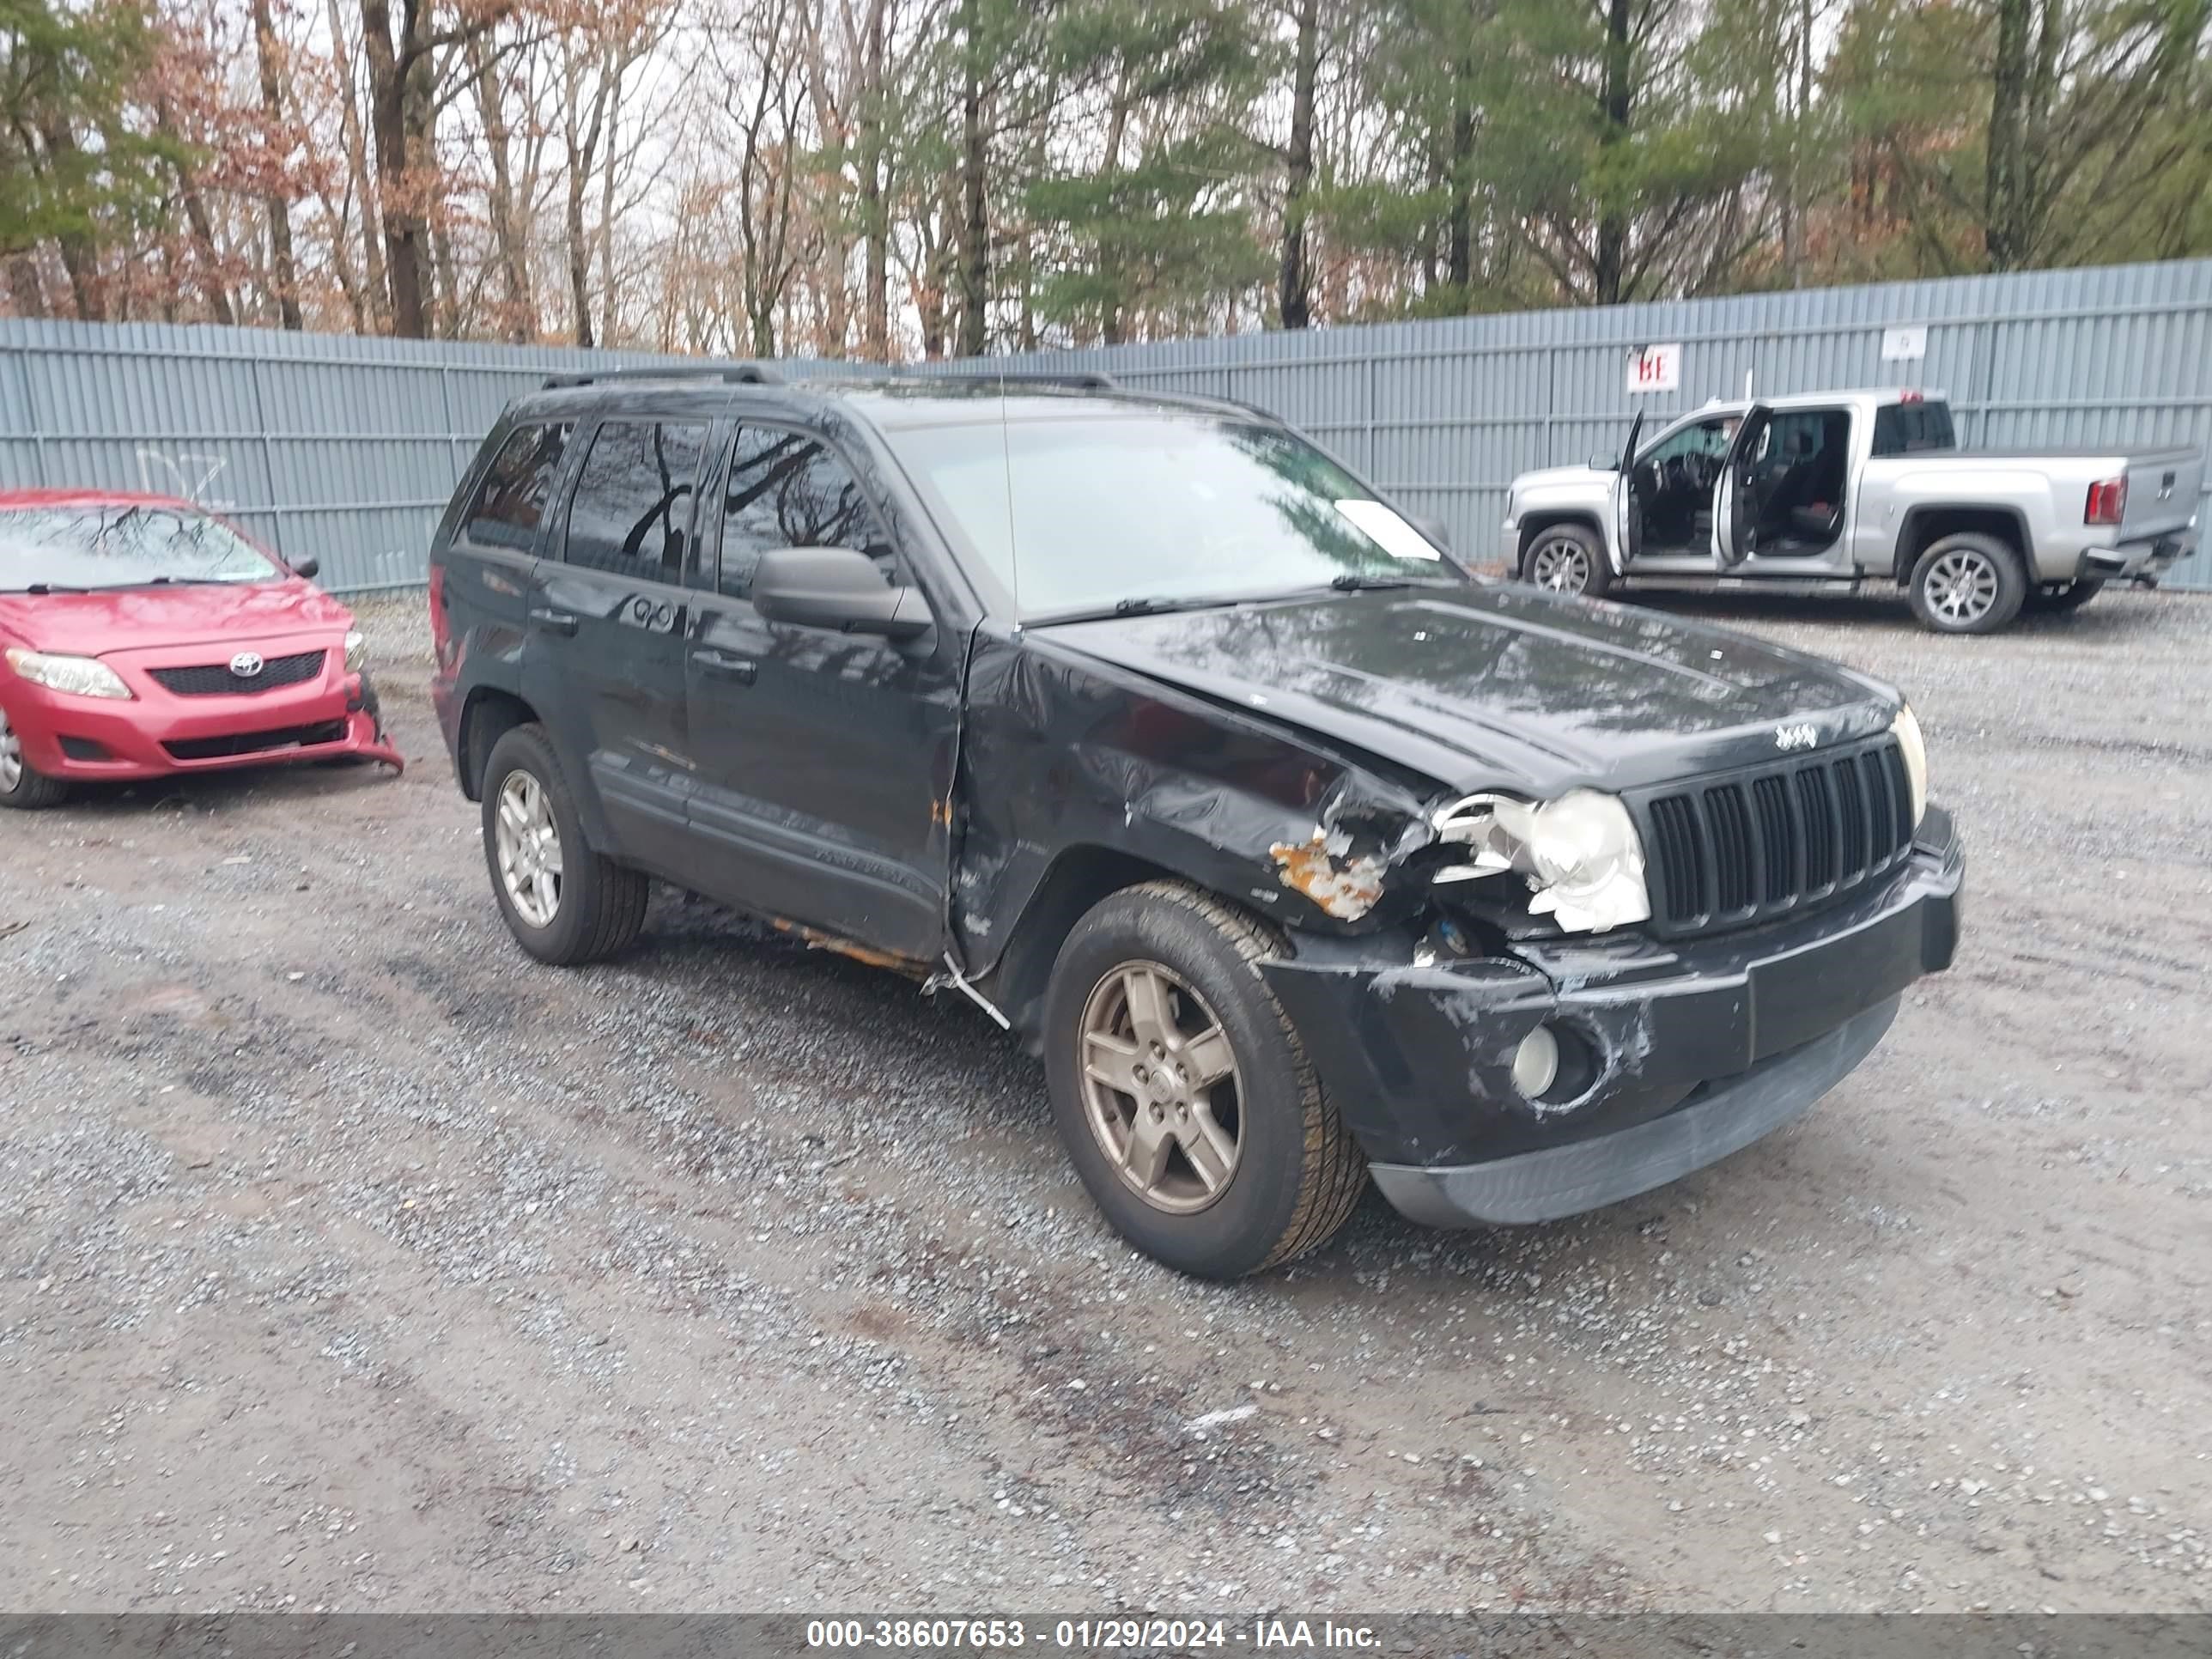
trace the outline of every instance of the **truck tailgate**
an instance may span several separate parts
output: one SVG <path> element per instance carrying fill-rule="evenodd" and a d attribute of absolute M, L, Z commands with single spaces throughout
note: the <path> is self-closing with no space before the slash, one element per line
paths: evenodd
<path fill-rule="evenodd" d="M 2130 453 L 2128 459 L 2126 501 L 2118 540 L 2131 542 L 2152 539 L 2183 529 L 2197 511 L 2204 472 L 2203 452 L 2190 447 L 2177 447 Z"/>

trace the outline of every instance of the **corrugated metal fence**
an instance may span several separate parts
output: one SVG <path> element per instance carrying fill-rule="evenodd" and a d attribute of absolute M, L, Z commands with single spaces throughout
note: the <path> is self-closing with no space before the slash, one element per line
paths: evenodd
<path fill-rule="evenodd" d="M 1304 428 L 1412 507 L 1447 521 L 1456 545 L 1483 559 L 1494 553 L 1506 483 L 1516 471 L 1616 451 L 1634 407 L 1663 416 L 1752 384 L 1763 393 L 1893 383 L 1948 391 L 1968 445 L 2045 447 L 2185 442 L 2212 447 L 2212 260 L 1333 329 L 994 359 L 1009 368 L 1101 368 L 1135 386 L 1201 392 L 1262 405 Z M 454 480 L 505 400 L 555 371 L 666 361 L 636 354 L 409 342 L 163 325 L 106 326 L 0 319 L 0 485 L 83 483 L 171 491 L 222 507 L 286 553 L 317 553 L 332 588 L 352 591 L 420 582 L 428 535 Z M 1662 343 L 1680 346 L 1678 388 L 1632 398 L 1626 389 L 1628 354 Z M 1885 361 L 1886 330 L 1925 328 L 1923 360 Z M 2212 589 L 2212 556 L 2180 566 L 2176 584 Z M 848 371 L 850 365 L 785 364 L 793 375 Z"/>

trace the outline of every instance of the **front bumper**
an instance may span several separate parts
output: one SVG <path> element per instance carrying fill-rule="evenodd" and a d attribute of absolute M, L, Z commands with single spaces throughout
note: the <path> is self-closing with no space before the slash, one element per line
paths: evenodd
<path fill-rule="evenodd" d="M 330 665 L 313 681 L 252 695 L 186 696 L 167 691 L 139 664 L 120 655 L 108 658 L 134 693 L 130 699 L 91 698 L 59 693 L 8 676 L 0 684 L 9 720 L 21 740 L 26 762 L 44 775 L 72 781 L 127 781 L 180 774 L 354 755 L 402 767 L 402 758 L 384 742 L 366 677 L 343 672 L 340 651 L 332 649 Z"/>
<path fill-rule="evenodd" d="M 1948 813 L 1930 807 L 1910 859 L 1887 880 L 1836 905 L 1738 933 L 1667 945 L 1642 937 L 1530 942 L 1513 955 L 1428 965 L 1359 960 L 1355 948 L 1319 949 L 1262 967 L 1386 1194 L 1414 1219 L 1464 1224 L 1534 1220 L 1577 1212 L 1646 1190 L 1728 1154 L 1805 1110 L 1872 1050 L 1912 981 L 1948 967 L 1955 950 L 1963 859 Z M 1538 1024 L 1550 1024 L 1573 1061 L 1550 1099 L 1528 1100 L 1512 1084 L 1512 1056 Z"/>

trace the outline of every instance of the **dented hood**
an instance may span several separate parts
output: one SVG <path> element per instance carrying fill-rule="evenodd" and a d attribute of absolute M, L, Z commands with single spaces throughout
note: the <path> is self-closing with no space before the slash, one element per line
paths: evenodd
<path fill-rule="evenodd" d="M 1881 684 L 1820 659 L 1653 611 L 1562 597 L 1519 585 L 1486 585 L 1323 595 L 1063 625 L 1040 631 L 1054 643 L 1416 771 L 1459 791 L 1503 788 L 1547 795 L 1577 785 L 1620 789 L 1772 758 L 1780 750 L 1871 735 L 1890 724 L 1899 698 Z"/>

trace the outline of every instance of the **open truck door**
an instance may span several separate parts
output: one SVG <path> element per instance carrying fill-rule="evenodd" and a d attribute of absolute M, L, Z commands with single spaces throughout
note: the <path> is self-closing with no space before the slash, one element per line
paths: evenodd
<path fill-rule="evenodd" d="M 1755 476 L 1759 458 L 1771 424 L 1772 412 L 1768 406 L 1755 404 L 1742 416 L 1723 462 L 1716 487 L 1713 513 L 1713 555 L 1717 570 L 1733 570 L 1756 550 L 1758 506 Z"/>
<path fill-rule="evenodd" d="M 1641 550 L 1643 531 L 1643 507 L 1636 481 L 1636 459 L 1638 441 L 1644 417 L 1641 411 L 1633 418 L 1611 489 L 1610 522 L 1613 556 L 1617 571 L 1626 571 Z"/>

